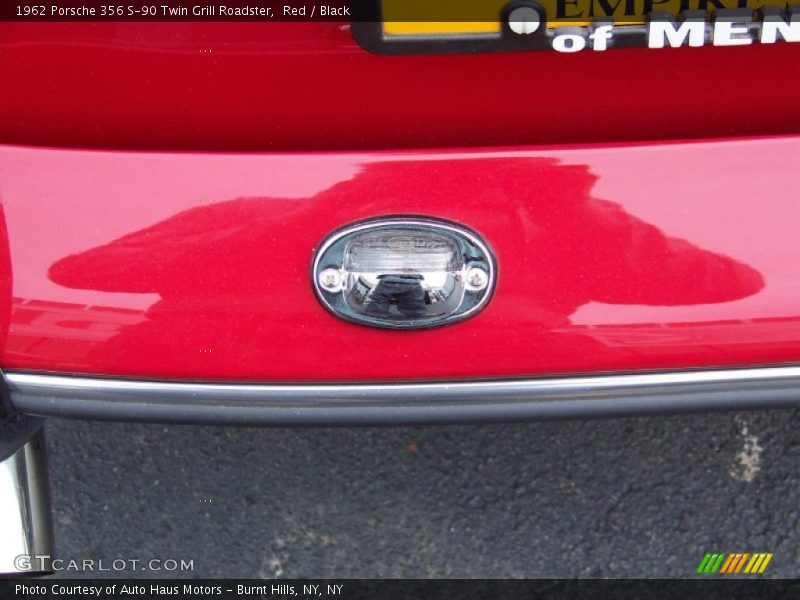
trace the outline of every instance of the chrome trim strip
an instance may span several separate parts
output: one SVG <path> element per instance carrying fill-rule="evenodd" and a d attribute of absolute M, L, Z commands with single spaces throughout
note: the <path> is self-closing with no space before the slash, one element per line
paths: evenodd
<path fill-rule="evenodd" d="M 14 575 L 18 576 L 50 572 L 50 557 L 53 552 L 51 515 L 47 474 L 44 457 L 45 448 L 43 431 L 40 427 L 33 436 L 15 452 L 0 463 L 0 519 L 3 524 L 3 532 L 0 536 L 0 576 Z"/>
<path fill-rule="evenodd" d="M 460 382 L 369 384 L 242 384 L 136 380 L 15 372 L 4 373 L 12 404 L 18 411 L 38 415 L 133 421 L 243 424 L 311 424 L 429 423 L 616 416 L 693 411 L 800 406 L 800 365 L 773 367 L 686 371 Z"/>

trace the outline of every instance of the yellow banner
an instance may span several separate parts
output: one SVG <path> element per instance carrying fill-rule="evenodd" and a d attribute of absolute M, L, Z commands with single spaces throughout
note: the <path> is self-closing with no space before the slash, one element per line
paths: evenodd
<path fill-rule="evenodd" d="M 508 0 L 381 0 L 384 36 L 389 37 L 432 36 L 451 36 L 455 37 L 484 36 L 497 37 L 503 32 L 501 22 Z M 706 10 L 713 13 L 714 8 L 741 9 L 740 0 L 539 0 L 538 4 L 544 9 L 549 26 L 585 26 L 598 19 L 612 19 L 618 25 L 645 24 L 648 12 L 665 12 L 677 16 L 684 10 Z M 746 7 L 755 10 L 767 7 L 785 8 L 786 0 L 745 0 Z"/>

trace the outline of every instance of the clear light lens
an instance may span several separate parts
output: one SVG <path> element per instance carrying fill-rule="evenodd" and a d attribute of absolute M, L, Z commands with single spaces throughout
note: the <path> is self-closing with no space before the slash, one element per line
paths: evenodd
<path fill-rule="evenodd" d="M 344 267 L 346 271 L 368 273 L 415 273 L 459 270 L 463 264 L 463 257 L 456 243 L 448 237 L 431 233 L 417 233 L 404 230 L 384 230 L 377 232 L 370 232 L 357 236 L 348 243 L 345 250 Z"/>

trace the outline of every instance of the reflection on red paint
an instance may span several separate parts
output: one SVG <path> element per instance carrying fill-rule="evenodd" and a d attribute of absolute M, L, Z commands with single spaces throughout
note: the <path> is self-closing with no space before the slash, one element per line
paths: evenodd
<path fill-rule="evenodd" d="M 89 154 L 81 165 L 87 184 L 84 203 L 97 227 L 119 232 L 126 208 L 115 203 L 113 190 L 124 186 L 129 196 L 145 186 L 115 167 L 104 179 L 103 166 L 125 164 L 138 173 L 159 170 L 166 186 L 182 190 L 179 200 L 149 207 L 164 216 L 66 256 L 54 256 L 33 288 L 48 292 L 15 301 L 8 341 L 0 364 L 12 368 L 160 377 L 278 381 L 460 378 L 787 362 L 800 356 L 800 318 L 775 312 L 769 285 L 780 291 L 782 282 L 765 279 L 761 269 L 796 258 L 779 252 L 784 240 L 763 238 L 762 262 L 703 247 L 629 211 L 627 205 L 593 197 L 599 175 L 606 189 L 631 191 L 628 182 L 596 167 L 619 149 L 581 151 L 300 157 L 296 160 L 357 164 L 335 183 L 304 197 L 269 194 L 283 184 L 227 178 L 232 188 L 252 193 L 186 206 L 185 197 L 206 199 L 208 156 Z M 498 255 L 499 277 L 496 293 L 482 314 L 456 325 L 427 331 L 397 332 L 372 329 L 338 320 L 320 306 L 310 286 L 310 264 L 316 245 L 337 227 L 366 218 L 397 214 L 427 215 L 452 220 L 478 231 Z M 34 281 L 21 250 L 27 228 L 49 227 L 46 213 L 39 222 L 9 217 L 12 259 Z M 230 155 L 217 157 L 213 181 L 245 159 L 267 172 L 288 157 Z M 739 152 L 783 155 L 800 141 L 738 143 Z M 703 145 L 642 148 L 644 161 L 702 151 Z M 628 304 L 647 317 L 635 323 L 619 323 L 601 318 Z M 752 191 L 733 186 L 719 191 L 733 208 L 746 201 Z M 25 160 L 47 162 L 70 152 L 18 150 Z M 718 318 L 663 319 L 663 315 L 698 307 Z M 114 307 L 114 296 L 150 298 L 143 309 Z M 195 178 L 164 174 L 163 162 L 182 164 L 182 174 L 197 166 Z M 735 316 L 745 298 L 761 312 L 758 318 Z M 4 199 L 11 216 L 29 192 L 21 191 Z M 598 314 L 591 323 L 575 320 L 575 315 L 590 304 Z M 54 302 L 65 287 L 84 303 Z M 691 217 L 700 219 L 711 209 L 695 200 Z M 672 211 L 690 214 L 677 200 Z M 639 190 L 645 199 L 652 191 L 644 184 Z M 721 153 L 716 168 L 730 160 Z M 686 176 L 702 178 L 703 168 Z M 54 184 L 47 193 L 62 194 Z M 637 149 L 623 150 L 635 158 Z"/>

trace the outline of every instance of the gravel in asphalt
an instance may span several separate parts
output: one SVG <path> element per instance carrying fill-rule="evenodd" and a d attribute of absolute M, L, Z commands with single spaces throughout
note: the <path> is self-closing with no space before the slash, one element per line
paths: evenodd
<path fill-rule="evenodd" d="M 475 426 L 313 429 L 261 429 L 97 423 L 53 419 L 47 428 L 58 558 L 70 560 L 161 559 L 193 560 L 192 573 L 109 571 L 100 575 L 137 576 L 339 578 L 520 577 L 691 577 L 706 551 L 774 552 L 767 576 L 796 578 L 800 561 L 798 489 L 800 478 L 800 410 Z M 64 577 L 86 576 L 76 572 L 61 572 Z"/>

